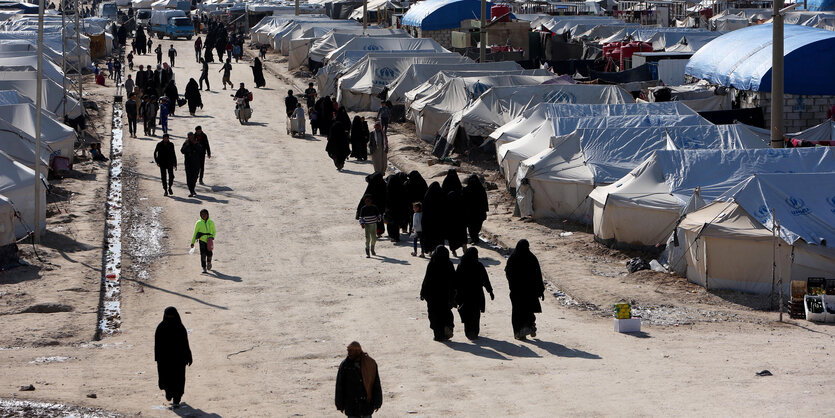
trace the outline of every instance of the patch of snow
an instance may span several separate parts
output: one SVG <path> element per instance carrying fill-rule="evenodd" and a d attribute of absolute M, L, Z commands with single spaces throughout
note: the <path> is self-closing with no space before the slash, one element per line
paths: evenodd
<path fill-rule="evenodd" d="M 121 292 L 122 222 L 122 181 L 121 177 L 123 165 L 122 160 L 123 145 L 122 130 L 122 113 L 121 104 L 114 103 L 113 110 L 109 180 L 106 207 L 106 228 L 105 232 L 106 250 L 102 279 L 104 292 L 101 298 L 97 336 L 101 337 L 118 333 L 121 325 L 120 298 Z"/>

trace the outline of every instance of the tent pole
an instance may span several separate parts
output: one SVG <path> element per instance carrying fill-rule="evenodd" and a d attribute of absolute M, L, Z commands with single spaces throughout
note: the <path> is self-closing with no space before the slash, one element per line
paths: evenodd
<path fill-rule="evenodd" d="M 368 2 L 369 1 L 365 0 L 363 2 L 363 34 L 365 37 L 368 23 L 368 15 L 367 8 Z"/>
<path fill-rule="evenodd" d="M 66 63 L 66 59 L 62 59 L 62 68 L 63 76 L 62 80 L 63 94 L 63 115 L 67 115 L 67 83 L 66 76 L 67 72 Z M 66 45 L 66 15 L 65 17 L 66 9 L 66 5 L 65 0 L 60 0 L 62 5 L 61 8 L 62 30 L 61 32 L 62 36 L 62 48 L 65 52 L 67 48 Z M 38 54 L 40 57 L 40 52 Z"/>
<path fill-rule="evenodd" d="M 44 21 L 44 0 L 39 0 L 38 31 L 37 56 L 37 70 L 36 103 L 37 110 L 36 117 L 36 124 L 34 169 L 35 173 L 34 186 L 35 202 L 34 225 L 34 243 L 40 244 L 41 232 L 40 228 L 41 218 L 41 205 L 45 202 L 41 202 L 41 183 L 40 179 L 41 163 L 41 126 L 43 98 L 43 43 Z"/>
<path fill-rule="evenodd" d="M 83 97 L 83 67 L 80 37 L 81 26 L 80 25 L 80 0 L 75 0 L 75 34 L 77 57 L 77 77 L 78 99 L 80 107 L 81 116 L 84 116 L 85 112 Z M 64 58 L 66 59 L 67 50 L 63 50 Z"/>
<path fill-rule="evenodd" d="M 773 0 L 772 49 L 772 74 L 771 97 L 771 148 L 783 148 L 784 142 L 783 138 L 784 96 L 784 36 L 783 17 L 781 13 L 784 4 L 783 0 Z"/>
<path fill-rule="evenodd" d="M 486 15 L 486 0 L 481 0 L 481 11 L 479 33 L 479 41 L 480 45 L 479 52 L 479 62 L 483 64 L 486 60 L 486 41 L 485 37 Z"/>
<path fill-rule="evenodd" d="M 779 309 L 779 321 L 782 322 L 783 320 L 783 280 L 782 275 L 778 275 L 777 281 L 777 285 L 779 290 L 779 299 L 778 303 Z M 776 236 L 779 237 L 780 225 L 779 221 L 775 221 L 776 223 Z M 777 241 L 775 238 L 775 254 L 776 252 L 776 245 Z M 775 263 L 775 271 L 776 269 L 776 261 Z"/>
<path fill-rule="evenodd" d="M 770 296 L 770 306 L 773 310 L 774 304 L 774 288 L 776 284 L 776 259 L 777 237 L 777 225 L 775 213 L 773 208 L 771 212 L 772 218 L 772 280 L 772 284 Z"/>
<path fill-rule="evenodd" d="M 295 0 L 295 15 L 298 16 L 300 15 L 300 0 Z"/>

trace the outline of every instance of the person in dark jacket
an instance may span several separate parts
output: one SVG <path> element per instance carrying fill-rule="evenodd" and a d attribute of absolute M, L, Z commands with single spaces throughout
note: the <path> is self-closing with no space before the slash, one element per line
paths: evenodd
<path fill-rule="evenodd" d="M 253 62 L 252 68 L 254 79 L 254 83 L 256 88 L 265 87 L 266 83 L 263 73 L 263 66 L 261 61 L 257 56 Z"/>
<path fill-rule="evenodd" d="M 145 134 L 151 136 L 155 136 L 156 124 L 156 117 L 159 109 L 159 105 L 156 96 L 152 96 L 148 98 L 148 101 L 143 103 L 143 108 L 141 112 L 143 118 Z"/>
<path fill-rule="evenodd" d="M 426 193 L 422 201 L 422 227 L 421 244 L 422 250 L 426 253 L 431 253 L 435 248 L 444 245 L 446 208 L 445 205 L 446 199 L 439 183 L 434 181 L 428 188 Z"/>
<path fill-rule="evenodd" d="M 528 335 L 536 338 L 535 313 L 541 313 L 540 299 L 544 301 L 544 293 L 545 289 L 538 259 L 530 252 L 528 240 L 523 239 L 518 241 L 515 249 L 508 259 L 506 264 L 505 271 L 510 290 L 510 297 L 512 305 L 512 325 L 515 339 L 525 340 Z"/>
<path fill-rule="evenodd" d="M 348 353 L 347 358 L 343 360 L 339 367 L 336 380 L 335 403 L 336 409 L 350 417 L 371 417 L 382 405 L 383 397 L 377 364 L 368 354 L 364 353 L 359 343 L 355 341 L 348 345 L 347 349 Z"/>
<path fill-rule="evenodd" d="M 168 81 L 168 82 L 164 92 L 169 101 L 169 110 L 170 116 L 174 116 L 178 101 L 179 97 L 178 89 L 173 79 Z"/>
<path fill-rule="evenodd" d="M 399 242 L 401 229 L 408 231 L 411 216 L 413 212 L 412 205 L 408 198 L 405 187 L 405 183 L 407 176 L 405 173 L 399 172 L 389 176 L 387 181 L 386 196 L 386 216 L 388 233 L 390 238 L 393 242 Z"/>
<path fill-rule="evenodd" d="M 189 112 L 191 116 L 195 116 L 195 113 L 198 107 L 202 109 L 203 105 L 199 87 L 195 79 L 191 78 L 187 84 L 185 90 L 184 97 L 187 101 Z"/>
<path fill-rule="evenodd" d="M 188 188 L 190 193 L 187 197 L 193 197 L 197 195 L 195 189 L 199 174 L 201 161 L 204 153 L 204 149 L 197 140 L 193 132 L 189 132 L 186 138 L 188 138 L 181 148 L 181 153 L 184 154 L 184 161 Z"/>
<path fill-rule="evenodd" d="M 134 93 L 129 93 L 129 97 L 125 104 L 125 112 L 128 119 L 129 132 L 132 137 L 136 138 L 136 133 L 138 113 L 138 105 L 136 101 L 136 97 Z"/>
<path fill-rule="evenodd" d="M 477 244 L 480 240 L 479 236 L 483 223 L 486 219 L 486 215 L 489 209 L 487 194 L 485 189 L 477 175 L 473 174 L 467 178 L 467 184 L 463 190 L 463 201 L 465 212 L 466 224 L 470 239 L 471 244 Z"/>
<path fill-rule="evenodd" d="M 209 142 L 207 136 L 203 130 L 201 126 L 195 126 L 195 136 L 198 142 L 201 146 L 203 150 L 203 153 L 200 161 L 200 165 L 198 178 L 201 185 L 205 185 L 203 181 L 205 168 L 205 162 L 206 158 L 211 159 L 211 150 Z"/>
<path fill-rule="evenodd" d="M 451 191 L 446 196 L 446 209 L 445 224 L 446 238 L 449 244 L 449 247 L 453 255 L 457 257 L 457 250 L 462 247 L 465 252 L 467 249 L 467 235 L 465 211 L 463 200 L 461 196 L 461 192 L 455 191 Z"/>
<path fill-rule="evenodd" d="M 288 90 L 288 94 L 284 99 L 286 115 L 289 118 L 295 110 L 298 104 L 298 100 L 293 94 L 293 90 Z"/>
<path fill-rule="evenodd" d="M 167 307 L 164 312 L 163 320 L 157 327 L 155 332 L 154 357 L 157 364 L 159 389 L 164 390 L 166 399 L 173 402 L 172 408 L 177 408 L 184 393 L 186 366 L 191 366 L 193 362 L 192 354 L 189 345 L 187 332 L 176 309 L 172 307 Z"/>
<path fill-rule="evenodd" d="M 377 207 L 373 203 L 372 195 L 365 195 L 363 199 L 363 206 L 359 209 L 358 218 L 360 225 L 364 230 L 365 234 L 365 248 L 366 258 L 370 258 L 371 254 L 376 256 L 375 248 L 377 237 L 378 224 L 382 224 L 382 214 Z"/>
<path fill-rule="evenodd" d="M 428 264 L 420 293 L 420 300 L 426 300 L 430 327 L 433 331 L 435 341 L 444 341 L 453 337 L 454 319 L 451 309 L 454 303 L 454 297 L 455 271 L 452 263 L 449 258 L 449 252 L 444 246 L 437 246 Z"/>
<path fill-rule="evenodd" d="M 144 66 L 140 65 L 138 68 L 135 78 L 135 83 L 140 89 L 140 91 L 144 91 L 146 87 L 147 81 L 147 74 L 145 70 L 144 71 Z"/>
<path fill-rule="evenodd" d="M 355 158 L 359 161 L 367 161 L 367 149 L 369 130 L 366 122 L 359 116 L 355 116 L 351 125 L 350 139 L 351 145 L 351 154 L 350 156 Z"/>
<path fill-rule="evenodd" d="M 493 290 L 486 269 L 478 259 L 478 249 L 471 246 L 463 255 L 456 271 L 456 304 L 461 320 L 464 325 L 466 337 L 471 340 L 478 338 L 480 327 L 480 316 L 485 310 L 486 304 L 483 289 L 486 289 L 492 301 L 494 298 Z"/>
<path fill-rule="evenodd" d="M 369 195 L 371 196 L 373 205 L 377 207 L 381 214 L 386 212 L 386 184 L 382 174 L 380 173 L 371 173 L 365 179 L 368 184 L 362 198 L 357 206 L 356 219 L 360 219 L 360 211 L 365 204 L 365 196 Z M 376 231 L 378 239 L 382 235 L 385 227 L 383 222 L 378 222 Z"/>
<path fill-rule="evenodd" d="M 170 140 L 168 134 L 164 134 L 161 141 L 156 145 L 154 153 L 154 160 L 156 164 L 160 169 L 161 180 L 164 190 L 164 196 L 173 195 L 173 190 L 172 188 L 175 176 L 173 172 L 177 170 L 177 159 L 174 144 Z"/>
<path fill-rule="evenodd" d="M 343 169 L 345 161 L 351 153 L 348 136 L 341 122 L 337 120 L 333 124 L 328 134 L 327 139 L 326 151 L 328 155 L 333 161 L 336 168 L 339 172 Z"/>

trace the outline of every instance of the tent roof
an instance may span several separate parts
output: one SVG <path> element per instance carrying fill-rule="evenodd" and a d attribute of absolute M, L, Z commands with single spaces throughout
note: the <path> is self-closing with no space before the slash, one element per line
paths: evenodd
<path fill-rule="evenodd" d="M 423 30 L 438 30 L 459 28 L 462 20 L 473 19 L 480 19 L 481 13 L 481 2 L 478 0 L 425 0 L 414 4 L 403 17 L 402 21 L 402 25 L 407 26 L 419 27 Z M 488 2 L 487 7 L 488 19 L 492 3 Z"/>
<path fill-rule="evenodd" d="M 717 84 L 742 90 L 769 92 L 771 88 L 771 70 L 772 26 L 767 24 L 748 27 L 733 31 L 713 40 L 695 53 L 691 58 L 686 68 L 686 74 Z M 817 95 L 835 95 L 835 80 L 832 76 L 832 68 L 835 68 L 835 54 L 830 53 L 835 49 L 835 32 L 810 27 L 794 25 L 785 25 L 784 31 L 785 81 L 785 93 L 790 94 Z"/>
<path fill-rule="evenodd" d="M 454 64 L 413 64 L 395 80 L 389 84 L 389 91 L 387 99 L 396 104 L 405 103 L 405 93 L 409 91 L 428 80 L 433 76 L 443 70 L 501 70 L 521 70 L 522 68 L 519 64 L 513 61 L 502 61 L 498 62 Z"/>
<path fill-rule="evenodd" d="M 364 37 L 360 36 L 351 39 L 343 45 L 327 54 L 324 60 L 329 60 L 334 57 L 339 55 L 341 51 L 349 51 L 353 50 L 370 52 L 381 51 L 410 51 L 425 50 L 443 53 L 450 52 L 432 38 L 383 37 Z"/>

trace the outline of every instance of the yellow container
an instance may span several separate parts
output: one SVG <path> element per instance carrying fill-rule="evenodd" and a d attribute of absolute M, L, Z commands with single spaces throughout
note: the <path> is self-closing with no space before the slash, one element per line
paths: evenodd
<path fill-rule="evenodd" d="M 631 307 L 629 303 L 621 302 L 614 305 L 615 317 L 618 319 L 631 319 Z"/>

